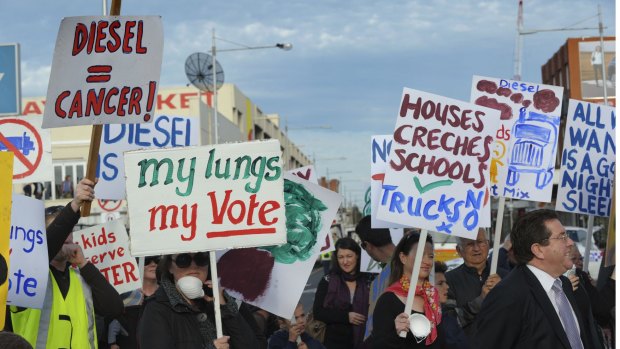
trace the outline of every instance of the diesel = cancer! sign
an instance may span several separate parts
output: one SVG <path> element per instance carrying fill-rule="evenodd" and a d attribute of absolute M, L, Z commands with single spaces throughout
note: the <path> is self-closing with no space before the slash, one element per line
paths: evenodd
<path fill-rule="evenodd" d="M 13 178 L 15 183 L 25 183 L 51 181 L 53 172 L 51 170 L 51 144 L 49 131 L 41 129 L 41 119 L 33 117 L 21 117 L 17 118 L 4 118 L 0 120 L 0 151 L 5 151 L 12 152 L 14 156 Z"/>

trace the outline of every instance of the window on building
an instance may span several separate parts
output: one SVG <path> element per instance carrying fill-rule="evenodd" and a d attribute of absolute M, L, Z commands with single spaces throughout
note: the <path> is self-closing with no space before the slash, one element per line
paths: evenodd
<path fill-rule="evenodd" d="M 86 163 L 82 161 L 77 162 L 70 162 L 54 163 L 54 179 L 53 183 L 47 182 L 45 186 L 52 190 L 47 190 L 46 198 L 52 198 L 57 199 L 73 197 L 73 191 L 76 187 L 78 182 L 83 178 L 84 178 Z M 67 184 L 64 180 L 68 180 Z"/>

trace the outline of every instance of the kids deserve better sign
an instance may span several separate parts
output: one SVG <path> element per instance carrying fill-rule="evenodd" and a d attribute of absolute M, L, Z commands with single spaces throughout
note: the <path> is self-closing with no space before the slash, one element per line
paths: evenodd
<path fill-rule="evenodd" d="M 286 242 L 285 212 L 283 190 L 283 175 L 280 143 L 276 140 L 230 144 L 128 152 L 124 155 L 128 208 L 131 234 L 130 247 L 133 256 L 139 256 L 282 244 Z"/>

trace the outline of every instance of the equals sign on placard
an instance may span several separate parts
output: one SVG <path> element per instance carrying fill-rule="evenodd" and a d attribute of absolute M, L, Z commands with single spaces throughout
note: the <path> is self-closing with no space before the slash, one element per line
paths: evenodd
<path fill-rule="evenodd" d="M 91 83 L 99 83 L 108 82 L 111 78 L 110 74 L 112 70 L 112 65 L 96 65 L 90 66 L 87 70 L 91 75 L 87 76 L 86 82 Z"/>

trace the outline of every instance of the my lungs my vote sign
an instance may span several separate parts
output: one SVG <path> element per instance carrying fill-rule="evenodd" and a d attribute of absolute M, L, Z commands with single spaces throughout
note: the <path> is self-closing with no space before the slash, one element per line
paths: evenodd
<path fill-rule="evenodd" d="M 94 265 L 95 265 L 108 281 L 120 293 L 131 291 L 142 287 L 136 261 L 130 254 L 128 249 L 129 241 L 127 232 L 121 220 L 115 220 L 104 224 L 91 227 L 73 233 L 74 242 L 78 243 L 81 247 L 85 257 Z"/>
<path fill-rule="evenodd" d="M 50 131 L 41 128 L 41 117 L 34 117 L 21 116 L 14 118 L 10 117 L 0 118 L 0 152 L 5 151 L 12 152 L 14 156 L 13 177 L 13 183 L 26 183 L 51 181 L 53 175 L 52 166 L 51 143 Z"/>
<path fill-rule="evenodd" d="M 161 68 L 163 49 L 163 28 L 160 16 L 131 17 L 121 16 L 90 16 L 88 17 L 69 17 L 62 20 L 57 38 L 44 113 L 43 127 L 47 128 L 94 124 L 123 123 L 142 123 L 152 121 Z"/>
<path fill-rule="evenodd" d="M 571 99 L 569 103 L 560 177 L 556 205 L 556 210 L 601 216 L 610 216 L 616 161 L 615 132 L 616 124 L 615 108 Z"/>
<path fill-rule="evenodd" d="M 489 165 L 494 134 L 499 121 L 499 111 L 440 96 L 405 88 L 403 92 L 393 137 L 393 141 L 383 185 L 378 215 L 379 219 L 419 228 L 475 239 L 478 226 L 490 226 Z"/>
<path fill-rule="evenodd" d="M 43 201 L 21 195 L 13 195 L 13 203 L 11 211 L 11 228 L 10 232 L 11 264 L 9 276 L 9 290 L 7 304 L 12 305 L 31 308 L 42 308 L 46 292 L 49 272 L 49 264 L 44 213 L 44 206 Z"/>
<path fill-rule="evenodd" d="M 125 171 L 122 152 L 144 148 L 159 148 L 198 145 L 199 122 L 197 118 L 159 115 L 154 118 L 153 123 L 145 124 L 134 124 L 104 125 L 99 154 L 99 161 L 97 169 L 97 176 L 99 180 L 97 187 L 97 197 L 110 200 L 119 200 L 125 198 Z"/>
<path fill-rule="evenodd" d="M 127 152 L 124 155 L 128 209 L 130 220 L 130 247 L 133 256 L 139 256 L 269 245 L 278 245 L 286 242 L 286 235 L 282 169 L 280 143 L 276 140 L 240 143 L 198 147 L 189 147 Z"/>

